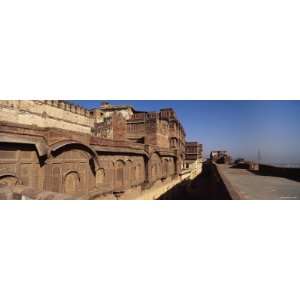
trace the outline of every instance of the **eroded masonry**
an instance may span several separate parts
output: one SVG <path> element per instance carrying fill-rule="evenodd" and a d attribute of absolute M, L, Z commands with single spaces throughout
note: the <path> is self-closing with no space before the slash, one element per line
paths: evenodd
<path fill-rule="evenodd" d="M 162 109 L 158 112 L 137 111 L 131 106 L 113 106 L 106 102 L 102 103 L 98 108 L 88 110 L 67 101 L 33 101 L 0 101 L 0 187 L 9 188 L 15 187 L 13 192 L 21 194 L 23 199 L 71 197 L 81 199 L 155 199 L 167 190 L 186 178 L 195 176 L 201 172 L 202 148 L 196 143 L 186 144 L 184 128 L 176 116 L 175 111 L 171 108 Z M 188 156 L 186 161 L 186 145 L 188 145 Z"/>

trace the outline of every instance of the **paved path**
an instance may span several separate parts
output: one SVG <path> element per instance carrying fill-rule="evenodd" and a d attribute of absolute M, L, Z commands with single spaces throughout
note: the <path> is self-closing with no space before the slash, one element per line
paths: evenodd
<path fill-rule="evenodd" d="M 218 165 L 219 172 L 225 177 L 234 190 L 238 192 L 242 199 L 300 199 L 300 182 L 295 181 L 285 178 L 257 175 L 247 170 L 243 169 L 238 169 L 232 168 L 227 165 Z"/>

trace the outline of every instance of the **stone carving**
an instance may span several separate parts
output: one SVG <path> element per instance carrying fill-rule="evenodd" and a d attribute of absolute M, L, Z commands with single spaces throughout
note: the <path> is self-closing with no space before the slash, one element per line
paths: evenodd
<path fill-rule="evenodd" d="M 99 199 L 112 197 L 131 192 L 131 196 L 169 177 L 180 174 L 181 168 L 178 162 L 184 160 L 185 146 L 185 132 L 172 109 L 165 109 L 158 112 L 138 112 L 129 106 L 115 106 L 106 104 L 92 110 L 88 110 L 69 102 L 53 100 L 39 101 L 0 101 L 0 184 L 10 185 L 23 184 L 34 189 L 68 194 L 78 197 L 95 198 Z"/>

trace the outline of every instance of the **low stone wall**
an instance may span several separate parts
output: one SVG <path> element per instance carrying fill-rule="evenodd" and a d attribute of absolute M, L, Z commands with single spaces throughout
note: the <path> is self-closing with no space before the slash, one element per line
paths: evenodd
<path fill-rule="evenodd" d="M 200 164 L 199 161 L 196 165 L 195 163 L 192 168 L 190 168 L 191 173 L 190 178 L 191 180 L 195 178 L 200 174 L 201 174 L 202 170 L 202 165 L 203 167 L 202 161 Z"/>
<path fill-rule="evenodd" d="M 156 182 L 148 189 L 143 192 L 142 192 L 135 198 L 133 199 L 151 200 L 155 200 L 159 199 L 162 195 L 166 193 L 182 182 L 190 178 L 191 174 L 191 172 L 190 171 L 186 171 L 178 176 L 172 179 L 173 178 L 168 178 L 165 180 L 160 180 Z"/>
<path fill-rule="evenodd" d="M 216 199 L 223 199 L 240 200 L 243 198 L 242 197 L 238 192 L 231 184 L 224 174 L 223 174 L 221 170 L 216 163 L 212 163 L 211 165 L 212 177 L 212 181 L 214 197 Z"/>
<path fill-rule="evenodd" d="M 259 171 L 255 172 L 256 173 L 260 175 L 268 176 L 281 177 L 290 179 L 300 181 L 300 168 L 294 168 L 280 167 L 269 165 L 264 164 L 260 164 L 259 167 Z"/>

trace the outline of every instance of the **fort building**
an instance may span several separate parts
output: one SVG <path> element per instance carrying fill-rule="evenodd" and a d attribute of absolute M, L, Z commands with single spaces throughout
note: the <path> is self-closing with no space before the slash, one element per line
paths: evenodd
<path fill-rule="evenodd" d="M 203 155 L 203 145 L 195 141 L 190 141 L 192 142 L 186 142 L 185 147 L 185 168 L 191 170 L 194 174 L 194 176 L 197 176 L 202 171 Z"/>
<path fill-rule="evenodd" d="M 185 153 L 186 154 L 185 157 L 186 163 L 192 162 L 198 160 L 202 160 L 203 158 L 203 145 L 198 143 L 199 142 L 186 142 Z"/>
<path fill-rule="evenodd" d="M 210 156 L 211 161 L 215 162 L 216 163 L 223 163 L 227 164 L 231 162 L 231 158 L 228 152 L 229 151 L 221 150 L 217 150 L 215 151 L 211 151 Z"/>
<path fill-rule="evenodd" d="M 192 170 L 186 167 L 186 159 L 193 160 L 192 156 L 186 155 L 185 131 L 175 112 L 172 108 L 162 109 L 158 112 L 136 111 L 133 107 L 125 105 L 112 105 L 106 102 L 102 103 L 97 108 L 89 110 L 67 101 L 49 100 L 33 100 L 19 101 L 1 100 L 0 105 L 0 187 L 17 187 L 30 192 L 25 198 L 35 198 L 40 192 L 45 198 L 46 192 L 50 199 L 54 194 L 81 199 L 154 199 L 173 186 L 192 175 Z M 200 148 L 196 148 L 199 153 L 195 160 L 200 160 Z"/>

